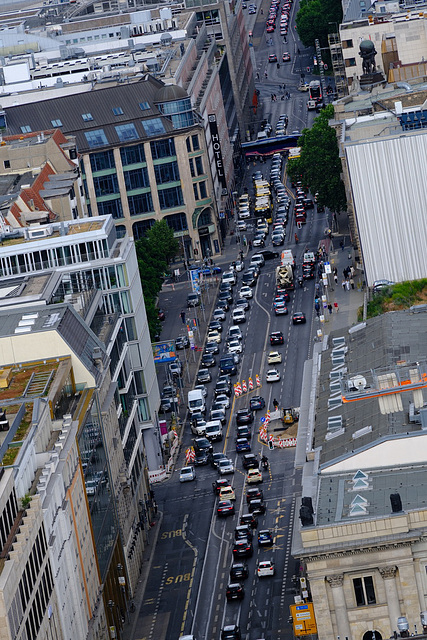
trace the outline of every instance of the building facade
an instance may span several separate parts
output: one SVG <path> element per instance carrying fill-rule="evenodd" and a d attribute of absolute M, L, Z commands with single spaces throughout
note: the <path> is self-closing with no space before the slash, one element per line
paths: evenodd
<path fill-rule="evenodd" d="M 203 128 L 193 110 L 190 100 L 184 90 L 174 85 L 166 86 L 149 75 L 138 81 L 99 88 L 80 95 L 48 100 L 31 105 L 16 106 L 6 110 L 7 129 L 12 133 L 46 130 L 47 126 L 58 126 L 63 133 L 75 135 L 78 150 L 83 160 L 82 171 L 89 216 L 112 214 L 121 234 L 126 232 L 138 239 L 157 219 L 164 219 L 181 239 L 186 257 L 200 256 L 209 257 L 219 253 L 220 247 L 217 226 L 217 214 Z"/>

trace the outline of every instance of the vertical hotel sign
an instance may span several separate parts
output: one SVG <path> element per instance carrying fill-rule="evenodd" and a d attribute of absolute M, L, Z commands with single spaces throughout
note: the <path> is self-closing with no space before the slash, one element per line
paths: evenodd
<path fill-rule="evenodd" d="M 222 195 L 227 195 L 227 186 L 224 168 L 223 161 L 221 146 L 218 131 L 217 120 L 215 114 L 209 114 L 208 119 L 213 148 L 215 163 L 218 177 L 220 184 L 222 188 Z"/>

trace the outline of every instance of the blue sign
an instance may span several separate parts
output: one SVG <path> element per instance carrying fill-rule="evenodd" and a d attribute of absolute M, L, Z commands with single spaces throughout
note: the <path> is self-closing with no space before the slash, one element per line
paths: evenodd
<path fill-rule="evenodd" d="M 192 292 L 200 294 L 200 288 L 199 271 L 195 269 L 189 272 L 190 274 L 190 279 L 192 288 Z"/>

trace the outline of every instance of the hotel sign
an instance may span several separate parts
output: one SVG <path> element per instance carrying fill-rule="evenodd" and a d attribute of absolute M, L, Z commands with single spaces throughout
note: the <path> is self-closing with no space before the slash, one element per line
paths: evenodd
<path fill-rule="evenodd" d="M 223 162 L 222 152 L 218 130 L 216 115 L 214 114 L 209 114 L 208 119 L 213 148 L 215 163 L 218 177 L 220 184 L 222 188 L 222 195 L 227 195 L 227 185 Z"/>

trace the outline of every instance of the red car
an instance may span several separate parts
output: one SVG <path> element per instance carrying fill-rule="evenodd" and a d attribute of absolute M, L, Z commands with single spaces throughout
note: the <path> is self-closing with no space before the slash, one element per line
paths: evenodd
<path fill-rule="evenodd" d="M 275 25 L 268 25 L 266 29 L 267 34 L 268 33 L 271 33 L 275 31 Z"/>

